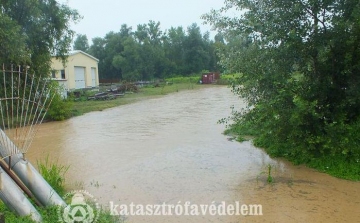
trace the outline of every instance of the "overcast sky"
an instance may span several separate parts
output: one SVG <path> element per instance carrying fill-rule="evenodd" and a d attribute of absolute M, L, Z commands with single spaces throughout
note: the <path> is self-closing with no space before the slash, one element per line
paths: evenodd
<path fill-rule="evenodd" d="M 224 0 L 138 0 L 60 0 L 59 2 L 65 3 L 68 2 L 69 6 L 74 9 L 77 9 L 83 17 L 83 19 L 72 27 L 78 34 L 86 34 L 89 40 L 95 37 L 104 37 L 109 31 L 119 31 L 122 24 L 126 24 L 136 30 L 137 25 L 147 23 L 151 20 L 158 22 L 159 20 L 162 31 L 168 29 L 172 26 L 174 27 L 183 26 L 185 29 L 193 23 L 197 23 L 201 28 L 203 34 L 206 31 L 210 31 L 210 26 L 201 24 L 204 22 L 200 18 L 201 15 L 208 12 L 212 9 L 220 9 L 224 4 Z"/>

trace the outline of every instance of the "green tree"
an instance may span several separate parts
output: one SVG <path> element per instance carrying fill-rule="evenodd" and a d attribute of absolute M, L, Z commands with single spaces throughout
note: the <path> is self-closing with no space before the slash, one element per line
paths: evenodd
<path fill-rule="evenodd" d="M 112 63 L 113 66 L 118 69 L 121 70 L 122 74 L 122 79 L 128 81 L 135 81 L 140 79 L 141 77 L 139 69 L 140 69 L 141 65 L 140 61 L 138 45 L 132 37 L 128 37 L 123 43 L 124 49 L 122 52 L 114 56 Z"/>
<path fill-rule="evenodd" d="M 106 76 L 107 68 L 107 64 L 105 64 L 106 53 L 105 50 L 106 40 L 100 37 L 96 37 L 92 39 L 92 44 L 89 48 L 89 54 L 93 56 L 98 59 L 99 59 L 99 65 L 98 63 L 99 71 L 99 78 L 105 78 Z"/>
<path fill-rule="evenodd" d="M 183 28 L 184 27 L 171 27 L 168 31 L 166 43 L 165 41 L 164 45 L 164 49 L 166 56 L 167 57 L 169 61 L 169 65 L 168 65 L 171 72 L 171 74 L 184 74 L 185 70 L 185 55 L 184 42 L 186 38 L 186 34 Z"/>
<path fill-rule="evenodd" d="M 206 45 L 207 37 L 204 39 L 201 33 L 200 27 L 195 23 L 189 26 L 187 30 L 188 34 L 184 41 L 184 50 L 185 48 L 184 57 L 184 63 L 185 61 L 184 70 L 185 74 L 189 75 L 194 73 L 198 73 L 202 70 L 209 69 L 209 63 L 210 57 L 209 52 L 206 51 Z"/>
<path fill-rule="evenodd" d="M 140 24 L 137 26 L 137 30 L 134 32 L 134 36 L 137 41 L 139 44 L 143 44 L 145 40 L 149 38 L 148 35 L 147 29 L 147 25 L 145 24 Z"/>
<path fill-rule="evenodd" d="M 224 55 L 224 53 L 226 49 L 227 44 L 225 42 L 225 38 L 223 34 L 221 33 L 217 33 L 214 38 L 214 41 L 212 45 L 212 63 L 211 63 L 214 68 L 214 70 L 221 72 L 224 72 L 224 67 L 219 64 L 220 59 L 220 55 Z"/>
<path fill-rule="evenodd" d="M 109 32 L 104 38 L 105 42 L 104 51 L 105 53 L 103 61 L 104 67 L 104 72 L 102 75 L 103 77 L 113 79 L 121 79 L 122 77 L 121 69 L 118 67 L 114 67 L 113 62 L 113 58 L 117 55 L 122 52 L 124 48 L 122 43 L 123 39 L 122 35 L 119 31 L 118 33 L 113 32 Z"/>
<path fill-rule="evenodd" d="M 214 11 L 202 17 L 224 33 L 229 44 L 226 51 L 220 55 L 220 61 L 228 71 L 242 73 L 241 78 L 232 86 L 235 92 L 247 100 L 249 108 L 246 112 L 236 112 L 234 117 L 238 124 L 237 128 L 243 133 L 251 133 L 257 135 L 256 143 L 267 148 L 270 153 L 274 155 L 289 157 L 299 162 L 310 162 L 313 158 L 324 157 L 335 157 L 352 162 L 358 161 L 360 156 L 359 118 L 360 114 L 360 93 L 359 89 L 360 79 L 360 25 L 359 21 L 360 11 L 359 0 L 328 0 L 292 1 L 280 0 L 266 1 L 244 0 L 227 0 L 224 9 Z M 221 13 L 234 8 L 241 11 L 237 17 L 229 17 Z"/>
<path fill-rule="evenodd" d="M 148 27 L 147 29 L 149 40 L 153 45 L 159 45 L 161 42 L 162 31 L 160 29 L 160 22 L 155 23 L 154 21 L 150 20 L 147 26 Z"/>
<path fill-rule="evenodd" d="M 164 72 L 164 64 L 166 64 L 167 59 L 165 56 L 163 46 L 163 33 L 160 28 L 160 22 L 155 23 L 151 19 L 147 25 L 148 38 L 143 46 L 141 51 L 141 55 L 143 62 L 145 66 L 143 67 L 142 74 L 143 78 L 146 79 L 161 78 L 165 76 Z"/>
<path fill-rule="evenodd" d="M 40 1 L 36 0 L 0 0 L 0 15 L 2 24 L 0 27 L 1 48 L 5 49 L 5 52 L 1 52 L 1 62 L 23 62 L 30 66 L 38 74 L 48 74 L 50 70 L 51 55 L 54 54 L 64 59 L 71 44 L 74 33 L 70 28 L 70 23 L 77 21 L 80 17 L 77 11 L 69 8 L 68 6 L 60 4 L 55 0 Z"/>
<path fill-rule="evenodd" d="M 18 24 L 9 17 L 0 11 L 0 64 L 15 63 L 26 63 L 30 62 L 30 55 L 28 51 L 27 53 L 26 46 L 26 36 L 22 35 L 21 28 Z M 19 37 L 14 39 L 14 36 Z"/>
<path fill-rule="evenodd" d="M 48 0 L 44 1 L 36 0 L 0 0 L 0 63 L 5 65 L 16 64 L 30 66 L 30 73 L 34 72 L 38 77 L 47 78 L 50 73 L 51 61 L 52 55 L 56 55 L 65 61 L 74 33 L 70 28 L 71 22 L 76 22 L 80 17 L 77 11 L 69 8 L 68 6 L 60 4 L 55 0 Z M 68 118 L 70 105 L 62 101 L 58 93 L 55 93 L 55 98 L 48 111 L 54 115 L 53 111 L 57 111 L 56 117 L 50 117 L 56 119 Z"/>
<path fill-rule="evenodd" d="M 128 65 L 125 67 L 133 67 L 131 72 L 130 70 L 125 72 L 132 75 L 126 75 L 129 79 L 129 77 L 141 79 L 150 80 L 154 78 L 161 78 L 165 76 L 165 66 L 167 59 L 165 56 L 163 46 L 163 34 L 160 28 L 160 22 L 155 22 L 150 20 L 148 24 L 138 25 L 137 29 L 131 37 L 133 41 L 126 40 L 124 43 L 124 52 L 122 53 L 125 60 Z M 132 47 L 128 47 L 129 44 Z"/>
<path fill-rule="evenodd" d="M 84 52 L 88 52 L 89 48 L 89 43 L 86 35 L 78 34 L 74 42 L 73 49 L 76 50 L 80 50 Z"/>
<path fill-rule="evenodd" d="M 208 33 L 202 34 L 199 27 L 195 24 L 190 28 L 187 34 L 182 27 L 173 28 L 164 32 L 161 30 L 160 23 L 151 20 L 146 24 L 139 24 L 134 32 L 131 27 L 125 24 L 121 25 L 119 32 L 110 32 L 106 34 L 105 38 L 99 38 L 93 39 L 93 43 L 89 49 L 89 53 L 99 59 L 99 71 L 100 78 L 135 80 L 141 79 L 146 80 L 165 78 L 175 74 L 182 75 L 200 72 L 202 70 L 218 70 L 217 61 L 218 58 L 215 54 L 215 42 L 211 41 Z"/>

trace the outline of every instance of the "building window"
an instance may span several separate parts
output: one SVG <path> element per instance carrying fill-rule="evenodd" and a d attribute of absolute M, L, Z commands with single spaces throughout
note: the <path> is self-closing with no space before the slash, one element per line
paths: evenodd
<path fill-rule="evenodd" d="M 52 74 L 51 72 L 52 78 L 56 78 L 56 71 L 54 70 L 52 70 Z"/>
<path fill-rule="evenodd" d="M 65 79 L 65 70 L 61 70 L 61 79 Z"/>

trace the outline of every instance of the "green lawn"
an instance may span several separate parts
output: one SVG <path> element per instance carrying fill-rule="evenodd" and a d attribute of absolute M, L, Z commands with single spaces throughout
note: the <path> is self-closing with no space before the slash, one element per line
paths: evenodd
<path fill-rule="evenodd" d="M 185 90 L 189 90 L 212 86 L 213 85 L 202 85 L 191 83 L 175 83 L 171 85 L 166 85 L 158 87 L 144 87 L 139 89 L 139 92 L 135 93 L 126 94 L 122 97 L 117 98 L 112 100 L 91 100 L 77 101 L 73 103 L 73 115 L 75 116 L 84 114 L 93 111 L 102 111 L 102 110 L 122 105 L 136 102 L 142 100 L 153 98 L 168 94 Z"/>

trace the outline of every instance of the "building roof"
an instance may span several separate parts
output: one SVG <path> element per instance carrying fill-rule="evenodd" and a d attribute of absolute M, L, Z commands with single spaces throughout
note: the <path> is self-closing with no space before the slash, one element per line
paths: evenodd
<path fill-rule="evenodd" d="M 71 50 L 73 51 L 69 51 L 67 55 L 70 56 L 76 55 L 76 54 L 80 53 L 85 55 L 97 61 L 98 63 L 99 61 L 100 60 L 91 55 L 80 50 Z M 56 55 L 54 54 L 51 56 L 56 57 Z"/>
<path fill-rule="evenodd" d="M 80 50 L 72 50 L 74 51 L 69 51 L 69 55 L 68 53 L 69 56 L 75 55 L 79 53 L 81 53 L 97 61 L 98 63 L 99 61 L 100 60 L 91 55 Z"/>

